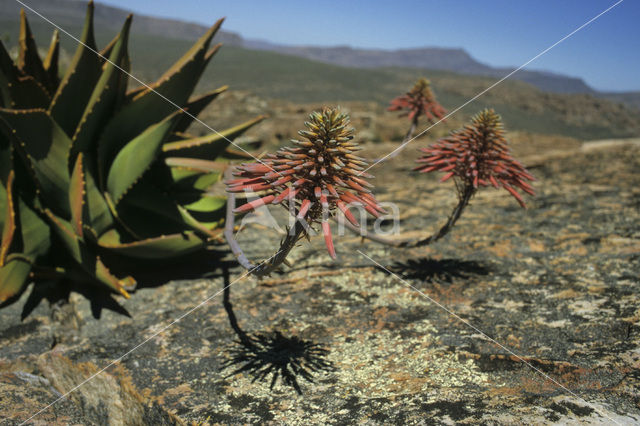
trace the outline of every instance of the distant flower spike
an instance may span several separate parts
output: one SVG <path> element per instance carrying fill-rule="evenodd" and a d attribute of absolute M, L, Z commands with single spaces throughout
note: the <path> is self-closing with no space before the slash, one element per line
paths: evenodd
<path fill-rule="evenodd" d="M 472 121 L 461 129 L 453 132 L 449 136 L 426 148 L 420 149 L 426 154 L 416 161 L 422 164 L 414 169 L 423 172 L 431 172 L 435 171 L 446 172 L 441 181 L 445 181 L 455 176 L 463 183 L 463 187 L 476 189 L 480 186 L 493 186 L 497 188 L 503 187 L 515 198 L 521 206 L 525 208 L 525 203 L 516 188 L 534 196 L 534 190 L 528 182 L 536 179 L 516 160 L 510 155 L 500 116 L 491 109 L 485 109 L 473 117 Z"/>
<path fill-rule="evenodd" d="M 354 129 L 349 126 L 349 117 L 338 109 L 325 108 L 320 112 L 313 112 L 305 124 L 308 129 L 297 132 L 306 140 L 291 140 L 297 147 L 283 147 L 274 154 L 270 154 L 260 163 L 241 164 L 233 175 L 239 178 L 227 182 L 229 192 L 258 191 L 265 191 L 261 198 L 236 208 L 236 213 L 253 209 L 266 204 L 276 204 L 281 203 L 290 210 L 295 217 L 305 220 L 308 224 L 321 223 L 326 245 L 331 257 L 336 257 L 328 219 L 338 208 L 352 224 L 357 224 L 352 214 L 348 211 L 347 206 L 359 204 L 370 213 L 376 216 L 383 211 L 371 193 L 371 184 L 364 179 L 374 177 L 363 172 L 367 165 L 364 159 L 355 155 L 360 148 L 352 141 Z"/>
<path fill-rule="evenodd" d="M 446 114 L 446 110 L 437 102 L 430 86 L 430 80 L 421 77 L 409 92 L 392 100 L 388 110 L 391 111 L 404 111 L 403 115 L 407 115 L 412 122 L 416 122 L 421 115 L 425 115 L 428 121 L 433 124 L 438 119 L 443 119 Z"/>

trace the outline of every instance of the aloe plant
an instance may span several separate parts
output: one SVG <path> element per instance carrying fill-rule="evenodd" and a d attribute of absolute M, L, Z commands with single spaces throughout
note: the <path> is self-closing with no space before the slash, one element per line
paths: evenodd
<path fill-rule="evenodd" d="M 59 40 L 55 31 L 45 60 L 40 58 L 25 15 L 22 10 L 18 57 L 15 64 L 0 41 L 0 228 L 2 232 L 0 255 L 0 302 L 15 299 L 28 282 L 69 282 L 101 285 L 126 297 L 137 281 L 130 273 L 114 273 L 114 265 L 126 258 L 164 260 L 186 254 L 212 244 L 221 243 L 226 197 L 209 195 L 208 188 L 220 179 L 226 165 L 225 159 L 239 155 L 228 147 L 230 141 L 265 117 L 259 117 L 229 129 L 199 137 L 186 133 L 196 115 L 227 88 L 222 87 L 194 99 L 190 97 L 200 77 L 219 47 L 208 48 L 223 20 L 218 21 L 170 69 L 151 85 L 127 91 L 130 62 L 127 47 L 131 16 L 127 18 L 120 33 L 98 55 L 93 29 L 93 4 L 89 3 L 80 44 L 62 79 L 58 72 Z M 177 110 L 175 104 L 190 113 Z"/>

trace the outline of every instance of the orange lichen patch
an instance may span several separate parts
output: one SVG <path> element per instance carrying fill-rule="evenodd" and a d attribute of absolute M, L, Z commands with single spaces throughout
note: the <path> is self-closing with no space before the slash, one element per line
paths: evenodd
<path fill-rule="evenodd" d="M 387 387 L 389 392 L 400 393 L 416 393 L 421 392 L 427 382 L 429 381 L 428 378 L 422 377 L 416 377 L 408 373 L 404 372 L 400 372 L 398 373 L 394 373 L 389 376 L 392 381 Z"/>
<path fill-rule="evenodd" d="M 625 238 L 613 235 L 602 240 L 600 248 L 598 253 L 609 254 L 636 254 L 640 253 L 640 240 L 632 238 Z"/>
<path fill-rule="evenodd" d="M 487 247 L 487 250 L 493 253 L 499 257 L 504 257 L 511 256 L 513 252 L 513 247 L 510 241 L 506 240 L 498 241 L 490 247 Z"/>
<path fill-rule="evenodd" d="M 523 339 L 512 334 L 511 333 L 508 337 L 507 335 L 506 345 L 510 347 L 520 348 L 521 346 L 521 340 Z"/>
<path fill-rule="evenodd" d="M 173 388 L 166 390 L 164 394 L 170 396 L 179 395 L 181 396 L 187 394 L 193 393 L 195 391 L 186 383 Z"/>
<path fill-rule="evenodd" d="M 588 252 L 587 248 L 583 245 L 579 246 L 575 246 L 569 249 L 566 253 L 570 255 L 584 256 L 588 254 Z"/>
<path fill-rule="evenodd" d="M 573 299 L 578 297 L 582 294 L 572 289 L 568 289 L 554 294 L 552 297 L 556 298 L 565 299 Z"/>
<path fill-rule="evenodd" d="M 532 240 L 530 241 L 529 242 L 529 247 L 530 251 L 535 252 L 544 252 L 546 249 L 544 242 L 537 240 Z"/>

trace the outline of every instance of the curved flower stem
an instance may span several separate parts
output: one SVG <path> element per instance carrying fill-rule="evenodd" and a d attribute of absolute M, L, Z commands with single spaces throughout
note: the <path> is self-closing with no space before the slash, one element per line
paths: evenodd
<path fill-rule="evenodd" d="M 462 214 L 463 210 L 468 204 L 476 189 L 469 185 L 465 185 L 463 189 L 460 193 L 458 203 L 450 215 L 447 222 L 440 229 L 437 233 L 430 236 L 430 237 L 400 245 L 400 247 L 418 247 L 427 245 L 440 239 L 448 234 Z"/>
<path fill-rule="evenodd" d="M 446 223 L 440 228 L 438 232 L 426 238 L 414 240 L 393 240 L 370 233 L 366 230 L 355 226 L 346 221 L 343 223 L 348 229 L 362 237 L 378 243 L 395 247 L 404 247 L 408 248 L 426 246 L 442 238 L 447 235 L 461 216 L 464 209 L 468 204 L 470 200 L 475 193 L 475 188 L 470 185 L 465 185 L 459 193 L 459 200 L 449 217 Z"/>
<path fill-rule="evenodd" d="M 239 264 L 256 276 L 261 277 L 268 275 L 277 269 L 281 264 L 285 262 L 287 256 L 299 240 L 306 235 L 306 230 L 300 221 L 296 220 L 293 231 L 288 230 L 286 236 L 281 243 L 280 249 L 276 253 L 265 260 L 257 264 L 252 263 L 246 256 L 234 236 L 235 215 L 233 211 L 235 207 L 235 193 L 227 193 L 227 208 L 226 212 L 224 236 Z"/>
<path fill-rule="evenodd" d="M 418 123 L 418 116 L 416 115 L 412 120 L 411 126 L 407 132 L 403 141 L 403 143 L 405 143 L 413 138 L 413 135 L 417 127 Z"/>
<path fill-rule="evenodd" d="M 226 264 L 223 268 L 223 278 L 224 276 L 223 285 L 223 305 L 227 313 L 232 328 L 240 340 L 247 348 L 254 349 L 256 348 L 256 346 L 248 334 L 241 329 L 234 313 L 232 304 L 230 300 L 230 285 L 229 272 Z"/>

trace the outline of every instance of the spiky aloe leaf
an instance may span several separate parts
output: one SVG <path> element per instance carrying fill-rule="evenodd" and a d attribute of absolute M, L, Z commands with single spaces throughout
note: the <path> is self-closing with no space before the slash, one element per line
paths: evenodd
<path fill-rule="evenodd" d="M 127 44 L 129 31 L 131 23 L 131 15 L 129 15 L 124 24 L 117 41 L 109 57 L 109 61 L 104 64 L 102 73 L 89 100 L 79 125 L 73 137 L 73 148 L 75 153 L 82 152 L 90 152 L 97 140 L 99 130 L 103 128 L 112 114 L 117 100 L 122 97 L 122 72 L 115 66 L 124 67 L 128 63 Z"/>
<path fill-rule="evenodd" d="M 16 228 L 15 219 L 15 215 L 13 195 L 13 188 L 14 172 L 11 170 L 8 177 L 6 190 L 4 186 L 0 185 L 0 201 L 2 201 L 1 205 L 5 206 L 4 212 L 0 212 L 3 220 L 2 227 L 2 235 L 0 249 L 0 266 L 4 265 L 14 234 Z"/>
<path fill-rule="evenodd" d="M 183 206 L 189 213 L 192 217 L 205 227 L 210 228 L 221 224 L 221 221 L 224 217 L 226 202 L 226 197 L 222 196 L 213 196 L 205 196 L 194 202 Z"/>
<path fill-rule="evenodd" d="M 87 173 L 87 169 L 84 156 L 81 152 L 76 159 L 70 181 L 69 196 L 72 223 L 74 230 L 78 236 L 84 235 L 84 231 L 88 230 L 97 237 L 114 224 L 114 220 L 107 203 L 102 194 L 98 189 L 92 177 L 91 173 Z"/>
<path fill-rule="evenodd" d="M 173 169 L 179 169 L 190 170 L 202 173 L 223 173 L 229 165 L 223 162 L 206 160 L 196 158 L 182 157 L 168 157 L 164 159 L 165 164 Z"/>
<path fill-rule="evenodd" d="M 53 33 L 52 38 L 49 49 L 47 55 L 43 64 L 44 69 L 47 75 L 47 80 L 49 84 L 49 88 L 50 92 L 51 92 L 57 88 L 60 82 L 58 73 L 59 71 L 58 64 L 60 48 L 59 35 L 57 28 Z"/>
<path fill-rule="evenodd" d="M 69 197 L 71 216 L 71 222 L 73 229 L 77 236 L 83 236 L 83 211 L 85 191 L 85 177 L 83 163 L 83 155 L 81 152 L 76 159 L 70 180 L 69 193 Z"/>
<path fill-rule="evenodd" d="M 4 266 L 0 267 L 0 304 L 19 292 L 27 281 L 32 267 L 30 263 L 25 259 L 15 255 L 11 255 Z"/>
<path fill-rule="evenodd" d="M 48 76 L 45 70 L 41 59 L 38 53 L 37 47 L 29 26 L 24 9 L 21 9 L 20 16 L 19 54 L 18 57 L 18 68 L 27 75 L 32 76 L 39 82 L 44 85 L 48 85 Z"/>
<path fill-rule="evenodd" d="M 178 117 L 178 111 L 160 122 L 151 126 L 127 144 L 118 154 L 115 158 L 109 169 L 106 182 L 106 187 L 115 203 L 118 204 L 127 191 L 139 180 L 156 158 L 161 149 L 162 144 L 171 131 Z M 106 168 L 106 164 L 102 163 L 103 159 L 99 159 L 101 165 Z"/>
<path fill-rule="evenodd" d="M 16 84 L 20 72 L 13 62 L 2 41 L 0 41 L 0 106 L 8 108 L 14 106 L 15 104 L 12 98 L 11 88 L 15 82 Z"/>
<path fill-rule="evenodd" d="M 94 36 L 93 21 L 93 1 L 88 4 L 81 42 L 77 48 L 73 58 L 52 100 L 49 110 L 54 119 L 69 137 L 73 137 L 94 89 L 101 75 L 101 60 L 95 53 L 97 49 Z"/>
<path fill-rule="evenodd" d="M 207 52 L 208 45 L 222 22 L 218 21 L 208 32 L 195 43 L 193 47 L 162 76 L 148 88 L 134 91 L 135 96 L 126 98 L 127 104 L 119 111 L 105 129 L 98 143 L 98 154 L 102 164 L 110 163 L 124 145 L 152 124 L 156 123 L 175 111 L 175 105 L 184 105 L 188 99 L 215 50 Z"/>
<path fill-rule="evenodd" d="M 0 42 L 0 90 L 1 106 L 8 108 L 37 108 L 46 107 L 49 102 L 49 95 L 46 89 L 42 83 L 32 76 L 24 74 L 12 61 L 2 42 Z"/>
<path fill-rule="evenodd" d="M 33 263 L 40 257 L 46 254 L 50 247 L 50 239 L 49 228 L 45 222 L 18 197 L 17 202 L 11 201 L 13 208 L 17 207 L 18 222 L 20 226 L 19 233 L 13 235 L 13 239 L 18 239 L 10 246 L 18 248 L 21 252 L 9 254 L 0 266 L 0 303 L 18 293 L 27 281 Z M 3 230 L 3 244 L 5 235 Z M 10 198 L 14 200 L 12 194 Z"/>
<path fill-rule="evenodd" d="M 80 268 L 86 273 L 93 278 L 125 296 L 130 297 L 125 289 L 130 283 L 119 279 L 112 274 L 94 250 L 87 245 L 82 238 L 75 234 L 72 224 L 56 216 L 49 210 L 44 210 L 54 230 Z"/>
<path fill-rule="evenodd" d="M 181 206 L 178 206 L 178 210 L 179 210 L 183 220 L 185 223 L 195 230 L 208 236 L 212 238 L 220 238 L 222 234 L 223 230 L 220 228 L 216 228 L 219 222 L 209 223 L 203 223 L 197 220 L 190 211 L 185 208 Z"/>
<path fill-rule="evenodd" d="M 197 171 L 184 169 L 172 168 L 172 176 L 175 183 L 170 187 L 171 192 L 179 193 L 190 192 L 203 192 L 216 183 L 220 181 L 222 175 L 220 172 L 204 173 Z"/>
<path fill-rule="evenodd" d="M 61 128 L 53 121 L 47 111 L 39 109 L 27 110 L 14 110 L 0 109 L 0 123 L 5 125 L 19 144 L 19 150 L 29 165 L 42 192 L 41 196 L 53 207 L 55 211 L 67 217 L 70 213 L 68 199 L 69 176 L 67 164 L 71 141 Z"/>
<path fill-rule="evenodd" d="M 171 155 L 176 155 L 188 157 L 205 158 L 213 159 L 226 150 L 232 140 L 253 126 L 264 120 L 267 116 L 259 116 L 241 124 L 218 133 L 213 133 L 205 136 L 179 141 L 167 143 L 162 147 L 163 151 Z"/>
<path fill-rule="evenodd" d="M 145 178 L 128 193 L 117 207 L 117 212 L 119 220 L 132 234 L 141 239 L 156 237 L 162 234 L 178 233 L 189 229 L 182 221 L 175 201 L 169 196 L 161 191 Z"/>
<path fill-rule="evenodd" d="M 175 132 L 185 132 L 195 119 L 211 102 L 228 89 L 228 86 L 225 85 L 194 99 L 189 101 L 183 108 L 190 114 L 184 114 L 176 125 L 175 128 Z"/>
<path fill-rule="evenodd" d="M 227 166 L 226 164 L 220 162 L 188 158 L 170 157 L 165 159 L 165 164 L 170 165 L 171 176 L 172 182 L 169 188 L 170 191 L 177 194 L 193 192 L 201 193 L 207 190 L 216 183 L 219 182 Z"/>
<path fill-rule="evenodd" d="M 18 200 L 18 214 L 20 226 L 20 231 L 22 250 L 24 256 L 34 262 L 40 257 L 46 255 L 51 246 L 50 235 L 50 228 L 46 222 L 20 198 Z"/>
<path fill-rule="evenodd" d="M 115 230 L 111 230 L 106 233 L 100 238 L 99 243 L 102 247 L 107 248 L 113 252 L 132 257 L 151 259 L 158 259 L 171 258 L 190 253 L 204 247 L 204 241 L 193 232 L 189 231 L 183 233 L 167 235 L 126 243 L 122 243 L 121 235 Z"/>

